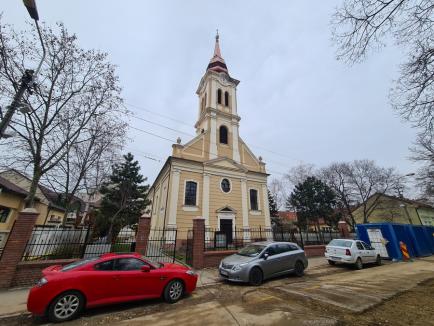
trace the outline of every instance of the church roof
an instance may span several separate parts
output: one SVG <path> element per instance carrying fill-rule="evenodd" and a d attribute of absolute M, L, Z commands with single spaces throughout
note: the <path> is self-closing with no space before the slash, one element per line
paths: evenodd
<path fill-rule="evenodd" d="M 207 71 L 209 70 L 217 72 L 224 72 L 228 73 L 228 70 L 225 61 L 222 56 L 221 53 L 219 42 L 219 36 L 218 31 L 215 38 L 215 47 L 213 56 L 210 61 L 207 67 Z"/>

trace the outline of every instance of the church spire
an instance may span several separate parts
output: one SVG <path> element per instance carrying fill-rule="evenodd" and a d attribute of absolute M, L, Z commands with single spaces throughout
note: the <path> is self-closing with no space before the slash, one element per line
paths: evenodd
<path fill-rule="evenodd" d="M 222 57 L 220 47 L 218 29 L 216 34 L 215 41 L 215 45 L 213 57 L 211 59 L 208 65 L 207 70 L 210 70 L 218 72 L 224 72 L 228 73 L 228 70 L 224 60 Z"/>

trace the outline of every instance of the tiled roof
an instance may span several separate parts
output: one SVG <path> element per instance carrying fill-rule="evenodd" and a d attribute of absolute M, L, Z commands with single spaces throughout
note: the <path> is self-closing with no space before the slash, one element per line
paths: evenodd
<path fill-rule="evenodd" d="M 8 180 L 0 176 L 0 188 L 4 189 L 5 190 L 25 197 L 28 193 L 27 191 L 19 187 Z"/>

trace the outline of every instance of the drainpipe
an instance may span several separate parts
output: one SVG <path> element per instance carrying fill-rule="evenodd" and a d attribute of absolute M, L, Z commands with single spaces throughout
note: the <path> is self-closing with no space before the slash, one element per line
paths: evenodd
<path fill-rule="evenodd" d="M 424 225 L 421 219 L 418 211 L 419 207 L 416 207 L 415 210 L 419 219 L 419 220 L 422 226 L 423 225 Z"/>

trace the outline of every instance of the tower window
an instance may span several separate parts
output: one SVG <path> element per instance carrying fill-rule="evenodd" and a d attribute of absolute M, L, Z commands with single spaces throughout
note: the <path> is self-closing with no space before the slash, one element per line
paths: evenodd
<path fill-rule="evenodd" d="M 228 130 L 226 126 L 222 125 L 219 129 L 219 140 L 221 144 L 228 144 Z"/>
<path fill-rule="evenodd" d="M 250 209 L 255 211 L 258 210 L 258 191 L 255 189 L 250 189 L 249 193 L 250 195 Z"/>
<path fill-rule="evenodd" d="M 185 197 L 184 204 L 188 206 L 196 206 L 197 188 L 197 183 L 193 181 L 188 181 L 186 182 L 185 191 Z"/>
<path fill-rule="evenodd" d="M 218 104 L 222 104 L 222 93 L 221 89 L 218 89 L 217 94 L 217 100 Z"/>
<path fill-rule="evenodd" d="M 226 91 L 224 95 L 225 99 L 225 106 L 229 106 L 229 93 Z"/>

